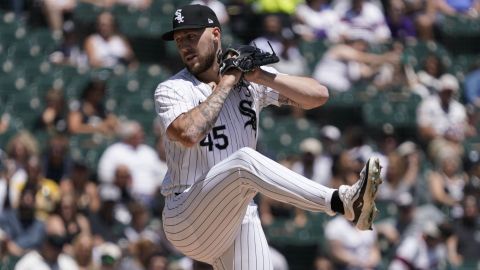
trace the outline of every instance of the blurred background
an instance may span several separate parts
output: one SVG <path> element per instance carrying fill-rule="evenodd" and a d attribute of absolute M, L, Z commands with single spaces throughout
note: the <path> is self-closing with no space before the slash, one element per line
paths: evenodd
<path fill-rule="evenodd" d="M 268 41 L 282 60 L 273 67 L 284 73 L 312 76 L 330 89 L 330 99 L 324 107 L 308 111 L 285 107 L 264 109 L 261 116 L 258 149 L 264 154 L 312 180 L 331 187 L 355 183 L 365 161 L 372 155 L 380 156 L 384 181 L 378 192 L 379 215 L 372 231 L 360 232 L 342 217 L 308 212 L 260 196 L 256 198 L 276 269 L 480 269 L 480 234 L 479 211 L 480 187 L 480 1 L 473 0 L 195 0 L 212 8 L 221 22 L 224 45 L 253 43 L 269 52 Z M 185 258 L 168 243 L 162 231 L 163 199 L 159 191 L 166 167 L 162 138 L 155 117 L 153 93 L 157 85 L 183 68 L 174 44 L 163 42 L 159 36 L 171 27 L 172 13 L 189 0 L 2 0 L 0 6 L 0 269 L 210 269 L 209 266 Z"/>

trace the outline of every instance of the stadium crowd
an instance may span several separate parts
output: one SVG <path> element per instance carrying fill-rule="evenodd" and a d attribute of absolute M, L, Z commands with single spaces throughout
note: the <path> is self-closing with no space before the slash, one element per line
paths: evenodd
<path fill-rule="evenodd" d="M 372 231 L 361 232 L 341 216 L 331 217 L 317 213 L 310 213 L 260 196 L 255 199 L 259 205 L 261 220 L 270 243 L 276 270 L 285 269 L 480 269 L 480 15 L 480 0 L 194 0 L 212 8 L 221 22 L 225 36 L 232 42 L 253 44 L 268 51 L 270 44 L 281 59 L 274 67 L 283 73 L 311 76 L 329 88 L 331 105 L 308 112 L 292 108 L 271 108 L 260 119 L 259 151 L 310 179 L 334 188 L 355 182 L 365 161 L 372 155 L 380 156 L 384 181 L 378 192 L 379 217 Z M 168 22 L 162 26 L 168 28 L 174 9 L 190 1 L 176 0 L 13 0 L 2 2 L 0 28 L 2 69 L 0 76 L 0 155 L 0 269 L 130 269 L 135 270 L 212 269 L 207 265 L 187 259 L 169 244 L 162 230 L 163 198 L 159 190 L 167 169 L 162 139 L 156 123 L 154 109 L 147 118 L 129 117 L 138 114 L 134 107 L 112 110 L 111 99 L 127 104 L 138 102 L 147 107 L 157 84 L 180 68 L 178 57 L 169 54 L 169 46 L 157 41 L 154 62 L 141 55 L 144 48 L 132 39 L 139 37 L 125 33 L 130 22 L 113 11 L 121 9 L 140 15 L 138 23 L 159 9 L 166 13 L 153 15 Z M 88 79 L 74 94 L 51 78 L 37 100 L 28 94 L 10 103 L 22 81 L 11 79 L 10 54 L 19 50 L 15 43 L 7 44 L 6 23 L 48 30 L 55 41 L 55 47 L 42 52 L 45 60 L 53 66 L 68 67 L 89 74 Z M 112 83 L 125 89 L 137 89 L 139 81 L 114 81 L 119 77 L 138 72 L 147 65 L 151 82 L 143 92 L 116 93 Z M 28 103 L 27 113 L 34 99 L 39 104 L 30 121 L 17 116 L 21 104 Z M 94 21 L 87 22 L 78 14 L 85 6 L 97 11 Z M 462 34 L 449 32 L 453 24 L 465 27 L 474 23 L 478 26 Z M 388 106 L 398 101 L 414 104 L 403 111 Z M 376 99 L 378 107 L 361 104 Z M 133 98 L 146 93 L 145 99 Z"/>

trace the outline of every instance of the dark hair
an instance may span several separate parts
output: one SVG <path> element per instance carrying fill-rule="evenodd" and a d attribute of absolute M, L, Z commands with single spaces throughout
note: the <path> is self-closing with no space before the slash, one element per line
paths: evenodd
<path fill-rule="evenodd" d="M 119 28 L 118 26 L 118 22 L 115 16 L 112 12 L 108 11 L 104 11 L 99 14 L 98 15 L 95 22 L 96 31 L 98 31 L 98 27 L 99 19 L 103 14 L 107 14 L 111 15 L 112 19 L 113 32 L 117 32 Z"/>
<path fill-rule="evenodd" d="M 106 91 L 107 85 L 105 80 L 95 79 L 93 79 L 88 83 L 82 92 L 81 96 L 80 96 L 82 100 L 84 100 L 90 92 L 96 88 L 96 87 L 100 87 L 105 91 Z"/>
<path fill-rule="evenodd" d="M 34 197 L 37 191 L 37 185 L 33 184 L 35 183 L 29 182 L 27 181 L 25 185 L 21 191 L 20 196 L 20 198 L 23 198 L 26 194 L 31 193 L 32 193 Z"/>
<path fill-rule="evenodd" d="M 437 66 L 437 72 L 436 76 L 440 76 L 445 73 L 446 68 L 441 58 L 438 54 L 433 53 L 429 53 L 423 60 L 423 68 L 427 67 L 426 66 L 427 61 L 430 59 L 434 59 L 438 62 L 436 68 Z"/>

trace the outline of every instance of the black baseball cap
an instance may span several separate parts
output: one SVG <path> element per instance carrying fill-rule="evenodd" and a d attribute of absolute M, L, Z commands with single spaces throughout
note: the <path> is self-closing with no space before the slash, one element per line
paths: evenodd
<path fill-rule="evenodd" d="M 167 32 L 162 35 L 162 39 L 168 41 L 173 40 L 173 35 L 174 31 L 178 30 L 187 29 L 195 29 L 211 27 L 219 27 L 220 29 L 220 24 L 216 15 L 212 9 L 207 6 L 198 4 L 184 6 L 176 10 L 172 19 L 172 30 Z"/>

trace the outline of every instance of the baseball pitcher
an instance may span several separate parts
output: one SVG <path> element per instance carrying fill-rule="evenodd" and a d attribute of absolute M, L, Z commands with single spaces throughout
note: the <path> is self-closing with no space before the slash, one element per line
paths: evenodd
<path fill-rule="evenodd" d="M 360 179 L 352 186 L 342 186 L 337 190 L 320 185 L 286 168 L 255 151 L 258 134 L 258 121 L 261 108 L 270 105 L 287 105 L 310 109 L 323 105 L 328 100 L 328 89 L 311 78 L 280 74 L 273 69 L 262 66 L 279 60 L 273 52 L 265 52 L 247 45 L 221 49 L 221 27 L 215 14 L 210 8 L 200 5 L 187 5 L 176 10 L 172 18 L 173 29 L 162 36 L 163 40 L 174 41 L 185 69 L 158 85 L 155 94 L 156 111 L 161 120 L 162 130 L 166 134 L 164 142 L 167 156 L 168 172 L 161 189 L 166 199 L 163 215 L 164 229 L 167 237 L 175 247 L 191 258 L 211 264 L 216 269 L 272 269 L 268 246 L 253 199 L 256 193 L 312 211 L 321 211 L 329 215 L 342 214 L 362 230 L 370 229 L 377 210 L 374 201 L 378 185 L 382 182 L 379 176 L 381 167 L 377 158 L 370 158 L 360 175 Z"/>

